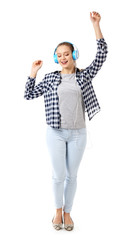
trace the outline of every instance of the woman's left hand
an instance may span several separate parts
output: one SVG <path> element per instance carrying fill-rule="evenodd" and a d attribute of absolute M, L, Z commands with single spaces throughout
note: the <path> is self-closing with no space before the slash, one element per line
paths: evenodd
<path fill-rule="evenodd" d="M 94 11 L 91 13 L 90 11 L 90 18 L 93 24 L 99 24 L 99 23 L 101 19 L 101 17 L 99 13 Z M 92 15 L 93 13 L 93 17 Z"/>

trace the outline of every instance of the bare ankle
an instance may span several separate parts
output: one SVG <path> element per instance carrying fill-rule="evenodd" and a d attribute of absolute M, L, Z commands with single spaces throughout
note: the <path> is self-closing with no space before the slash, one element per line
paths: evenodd
<path fill-rule="evenodd" d="M 60 209 L 56 209 L 56 215 L 62 215 L 62 208 L 58 208 Z"/>
<path fill-rule="evenodd" d="M 64 216 L 70 216 L 70 213 L 68 213 L 64 212 Z"/>

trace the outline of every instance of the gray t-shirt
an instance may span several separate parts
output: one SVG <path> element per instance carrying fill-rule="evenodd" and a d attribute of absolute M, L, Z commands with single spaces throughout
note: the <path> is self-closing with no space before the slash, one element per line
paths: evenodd
<path fill-rule="evenodd" d="M 85 128 L 85 108 L 82 93 L 80 87 L 77 82 L 75 77 L 75 73 L 71 74 L 61 74 L 61 82 L 59 86 L 58 87 L 57 91 L 59 98 L 59 106 L 61 117 L 61 128 L 74 129 Z"/>

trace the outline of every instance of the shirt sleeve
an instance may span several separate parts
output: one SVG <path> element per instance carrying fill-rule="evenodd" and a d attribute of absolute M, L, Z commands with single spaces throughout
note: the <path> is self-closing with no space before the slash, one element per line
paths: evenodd
<path fill-rule="evenodd" d="M 27 100 L 33 99 L 43 95 L 46 91 L 47 93 L 47 84 L 46 77 L 44 77 L 44 78 L 41 82 L 36 85 L 35 84 L 36 78 L 32 78 L 29 76 L 28 75 L 27 81 L 25 87 L 24 98 Z"/>
<path fill-rule="evenodd" d="M 104 38 L 100 38 L 102 39 L 96 39 L 97 45 L 97 51 L 96 56 L 94 60 L 92 62 L 87 68 L 83 69 L 83 73 L 86 79 L 90 79 L 89 80 L 94 78 L 99 70 L 100 70 L 102 66 L 106 59 L 108 51 L 107 44 Z"/>

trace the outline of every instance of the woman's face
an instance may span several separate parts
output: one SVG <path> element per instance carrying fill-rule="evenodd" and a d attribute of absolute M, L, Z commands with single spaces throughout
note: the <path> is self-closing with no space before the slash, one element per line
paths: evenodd
<path fill-rule="evenodd" d="M 69 47 L 65 45 L 62 45 L 58 47 L 56 52 L 58 59 L 59 64 L 63 67 L 61 68 L 65 68 L 69 69 L 73 66 L 75 66 L 75 61 L 74 61 L 72 56 L 72 52 L 70 48 L 71 47 Z"/>

